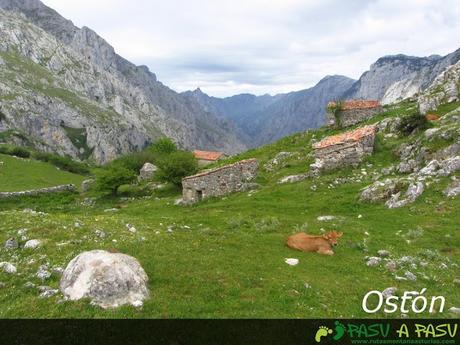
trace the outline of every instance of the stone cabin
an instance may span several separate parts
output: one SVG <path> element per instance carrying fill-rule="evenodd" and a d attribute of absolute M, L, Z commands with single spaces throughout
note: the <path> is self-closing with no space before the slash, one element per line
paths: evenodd
<path fill-rule="evenodd" d="M 182 180 L 183 192 L 183 202 L 188 203 L 194 203 L 210 197 L 220 197 L 235 192 L 247 190 L 251 186 L 249 182 L 256 177 L 259 165 L 257 159 L 248 159 L 218 168 L 205 171 L 193 176 L 186 177 Z"/>
<path fill-rule="evenodd" d="M 339 106 L 336 102 L 329 102 L 327 106 L 327 123 L 329 126 L 346 127 L 352 126 L 373 117 L 373 116 L 384 111 L 379 101 L 375 100 L 350 100 L 339 102 Z M 337 124 L 337 116 L 341 122 Z"/>
<path fill-rule="evenodd" d="M 330 170 L 345 166 L 356 166 L 360 164 L 364 156 L 372 154 L 374 149 L 374 144 L 376 132 L 377 130 L 375 126 L 365 126 L 352 131 L 350 131 L 337 135 L 327 137 L 313 145 L 316 161 L 310 166 L 313 172 L 318 172 L 322 170 Z"/>
<path fill-rule="evenodd" d="M 222 152 L 218 152 L 206 151 L 195 150 L 193 153 L 195 157 L 198 161 L 199 166 L 205 166 L 227 157 L 227 155 L 226 154 Z"/>

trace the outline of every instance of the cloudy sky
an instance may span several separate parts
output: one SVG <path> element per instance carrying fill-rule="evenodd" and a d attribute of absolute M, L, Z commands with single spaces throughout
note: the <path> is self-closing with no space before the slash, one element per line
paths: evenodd
<path fill-rule="evenodd" d="M 147 65 L 163 83 L 178 91 L 200 88 L 209 95 L 226 96 L 246 92 L 257 94 L 286 92 L 303 89 L 314 85 L 325 75 L 339 74 L 357 78 L 378 58 L 384 55 L 400 53 L 419 56 L 435 54 L 445 55 L 460 47 L 460 0 L 227 0 L 44 0 L 45 4 L 55 9 L 78 26 L 87 26 L 95 30 L 113 46 L 119 54 L 137 64 Z"/>

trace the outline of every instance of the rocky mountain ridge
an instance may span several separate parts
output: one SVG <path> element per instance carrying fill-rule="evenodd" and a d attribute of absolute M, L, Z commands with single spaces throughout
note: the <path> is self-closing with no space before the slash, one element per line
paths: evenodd
<path fill-rule="evenodd" d="M 221 150 L 231 154 L 245 149 L 235 135 L 231 124 L 204 110 L 198 103 L 189 100 L 160 83 L 147 67 L 134 65 L 116 54 L 113 48 L 93 31 L 85 27 L 80 29 L 37 0 L 18 1 L 14 0 L 0 0 L 0 7 L 8 11 L 0 11 L 1 21 L 0 54 L 4 62 L 0 66 L 2 77 L 0 82 L 2 119 L 0 126 L 1 131 L 18 130 L 35 142 L 38 148 L 63 154 L 69 154 L 75 158 L 93 158 L 100 163 L 108 161 L 121 154 L 141 149 L 150 142 L 162 136 L 169 136 L 182 147 Z M 70 132 L 79 132 L 85 143 L 78 147 L 65 128 L 70 128 Z"/>
<path fill-rule="evenodd" d="M 325 123 L 325 109 L 328 102 L 341 97 L 344 92 L 352 86 L 354 80 L 344 76 L 327 76 L 311 88 L 285 94 L 256 96 L 249 94 L 243 94 L 225 98 L 210 97 L 199 90 L 184 93 L 184 95 L 199 102 L 206 109 L 226 119 L 233 121 L 237 127 L 239 136 L 247 146 L 254 147 L 275 141 L 285 136 L 311 128 L 317 128 Z"/>

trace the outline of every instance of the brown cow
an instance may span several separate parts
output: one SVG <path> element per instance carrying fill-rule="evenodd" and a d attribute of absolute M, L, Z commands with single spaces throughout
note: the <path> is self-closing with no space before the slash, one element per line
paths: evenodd
<path fill-rule="evenodd" d="M 325 255 L 334 255 L 334 250 L 333 252 L 332 247 L 337 245 L 337 239 L 344 234 L 340 232 L 333 231 L 320 236 L 309 235 L 305 233 L 300 233 L 290 236 L 287 240 L 287 246 L 293 249 L 308 252 L 314 252 Z"/>

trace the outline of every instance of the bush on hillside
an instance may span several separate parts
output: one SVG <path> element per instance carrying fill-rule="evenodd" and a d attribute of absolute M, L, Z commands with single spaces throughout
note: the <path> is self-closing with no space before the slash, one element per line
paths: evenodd
<path fill-rule="evenodd" d="M 415 113 L 410 115 L 402 117 L 401 122 L 398 126 L 398 131 L 405 135 L 409 135 L 417 131 L 422 131 L 428 128 L 429 127 L 429 123 L 425 116 L 419 113 Z"/>
<path fill-rule="evenodd" d="M 77 174 L 86 175 L 90 173 L 90 170 L 87 164 L 81 162 L 75 161 L 69 156 L 60 156 L 55 154 L 42 152 L 34 152 L 32 155 L 33 158 L 40 161 L 47 162 L 63 170 Z"/>
<path fill-rule="evenodd" d="M 164 155 L 170 154 L 175 152 L 178 151 L 176 144 L 170 139 L 168 138 L 162 138 L 157 141 L 149 147 L 149 151 L 150 151 L 159 156 Z"/>
<path fill-rule="evenodd" d="M 28 158 L 31 156 L 31 152 L 25 148 L 16 146 L 8 145 L 0 145 L 0 153 L 13 156 L 24 158 Z"/>
<path fill-rule="evenodd" d="M 166 155 L 161 158 L 156 162 L 159 169 L 157 173 L 158 179 L 162 181 L 171 183 L 177 186 L 180 186 L 182 182 L 182 178 L 195 174 L 198 170 L 198 164 L 196 159 L 192 153 L 183 151 L 179 151 Z"/>
<path fill-rule="evenodd" d="M 120 166 L 132 171 L 138 175 L 140 170 L 145 163 L 154 163 L 156 160 L 156 156 L 153 152 L 145 151 L 130 154 L 120 157 L 108 164 L 108 169 L 112 166 Z"/>
<path fill-rule="evenodd" d="M 133 171 L 122 166 L 117 165 L 113 165 L 108 168 L 100 169 L 95 172 L 97 177 L 96 182 L 95 189 L 103 193 L 109 193 L 113 195 L 117 195 L 118 188 L 123 185 L 131 184 L 135 180 L 137 175 Z"/>

